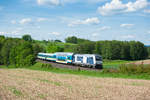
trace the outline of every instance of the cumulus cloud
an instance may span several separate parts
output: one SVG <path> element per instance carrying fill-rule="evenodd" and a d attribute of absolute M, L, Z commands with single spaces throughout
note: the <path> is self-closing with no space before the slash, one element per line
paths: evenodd
<path fill-rule="evenodd" d="M 144 7 L 148 6 L 148 4 L 147 0 L 137 0 L 134 2 L 128 2 L 126 5 L 127 7 L 126 11 L 129 12 L 133 12 L 138 10 L 141 9 L 146 8 Z"/>
<path fill-rule="evenodd" d="M 39 18 L 38 17 L 37 22 L 41 22 L 49 20 L 46 18 Z"/>
<path fill-rule="evenodd" d="M 111 27 L 109 26 L 102 26 L 104 27 L 100 27 L 99 30 L 102 31 L 111 29 Z"/>
<path fill-rule="evenodd" d="M 19 27 L 20 28 L 17 28 L 14 30 L 8 33 L 9 34 L 18 35 L 22 34 L 23 28 Z"/>
<path fill-rule="evenodd" d="M 135 25 L 133 24 L 121 24 L 120 27 L 129 28 L 130 28 Z"/>
<path fill-rule="evenodd" d="M 36 0 L 38 5 L 43 5 L 56 6 L 70 3 L 83 3 L 94 4 L 99 2 L 108 1 L 106 0 Z M 31 1 L 29 0 L 24 0 L 27 1 Z"/>
<path fill-rule="evenodd" d="M 21 24 L 26 24 L 31 22 L 33 20 L 30 18 L 25 18 L 21 20 L 18 22 Z"/>
<path fill-rule="evenodd" d="M 39 5 L 43 5 L 56 6 L 60 4 L 60 0 L 37 0 L 37 2 Z"/>
<path fill-rule="evenodd" d="M 57 36 L 61 34 L 58 32 L 51 32 L 50 34 L 54 35 L 58 35 Z"/>
<path fill-rule="evenodd" d="M 92 17 L 94 18 L 88 18 L 84 20 L 77 20 L 73 21 L 69 24 L 67 25 L 70 26 L 83 25 L 95 24 L 99 24 L 100 22 L 100 20 L 96 17 Z"/>
<path fill-rule="evenodd" d="M 0 35 L 19 35 L 19 34 L 23 32 L 20 32 L 24 29 L 22 28 L 16 28 L 16 29 L 9 32 L 0 32 Z"/>
<path fill-rule="evenodd" d="M 129 2 L 125 4 L 120 0 L 113 0 L 110 2 L 105 4 L 105 5 L 98 7 L 98 12 L 102 15 L 108 15 L 117 13 L 130 12 L 134 12 L 144 8 L 148 6 L 148 4 L 149 4 L 147 0 L 137 0 L 134 2 Z"/>
<path fill-rule="evenodd" d="M 150 9 L 146 9 L 145 8 L 144 13 L 150 13 Z"/>
<path fill-rule="evenodd" d="M 97 37 L 98 35 L 98 33 L 93 33 L 92 35 L 93 37 Z"/>
<path fill-rule="evenodd" d="M 5 32 L 0 32 L 0 35 L 5 35 Z"/>

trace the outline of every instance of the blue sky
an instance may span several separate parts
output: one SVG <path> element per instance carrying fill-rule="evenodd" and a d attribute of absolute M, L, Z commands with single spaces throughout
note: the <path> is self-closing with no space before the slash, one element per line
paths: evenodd
<path fill-rule="evenodd" d="M 147 45 L 150 45 L 150 0 L 0 0 L 0 35 L 15 37 L 20 37 L 25 34 L 29 34 L 35 39 L 41 40 L 45 39 L 46 40 L 52 40 L 59 39 L 63 41 L 66 37 L 71 36 L 76 36 L 80 38 L 90 39 L 94 41 L 101 40 L 124 40 L 128 41 L 133 40 L 140 41 Z"/>

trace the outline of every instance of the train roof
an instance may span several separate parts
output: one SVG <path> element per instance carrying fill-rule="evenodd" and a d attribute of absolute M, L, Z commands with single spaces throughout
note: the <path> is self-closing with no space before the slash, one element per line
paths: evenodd
<path fill-rule="evenodd" d="M 37 54 L 48 55 L 55 55 L 52 53 L 39 53 Z"/>
<path fill-rule="evenodd" d="M 100 56 L 101 57 L 99 54 L 75 54 L 75 56 Z"/>
<path fill-rule="evenodd" d="M 58 54 L 62 54 L 69 55 L 73 55 L 75 53 L 69 52 L 58 52 L 54 53 L 57 55 Z"/>

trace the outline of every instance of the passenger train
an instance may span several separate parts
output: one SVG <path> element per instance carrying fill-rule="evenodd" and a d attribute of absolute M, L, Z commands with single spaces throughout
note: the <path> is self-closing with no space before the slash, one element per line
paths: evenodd
<path fill-rule="evenodd" d="M 52 61 L 54 62 L 67 64 L 78 65 L 80 66 L 94 68 L 100 69 L 104 68 L 102 66 L 103 61 L 102 63 L 102 57 L 100 55 L 96 54 L 79 54 L 64 52 L 58 52 L 54 53 L 38 53 L 37 58 L 43 60 Z"/>

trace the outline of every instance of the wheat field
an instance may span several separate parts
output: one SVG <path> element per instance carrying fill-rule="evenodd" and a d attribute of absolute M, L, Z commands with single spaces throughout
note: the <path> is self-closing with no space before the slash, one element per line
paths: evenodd
<path fill-rule="evenodd" d="M 100 78 L 84 76 L 77 75 L 63 74 L 52 73 L 50 72 L 38 71 L 23 69 L 0 69 L 0 100 L 150 100 L 150 81 L 148 80 L 125 79 L 113 78 Z"/>

